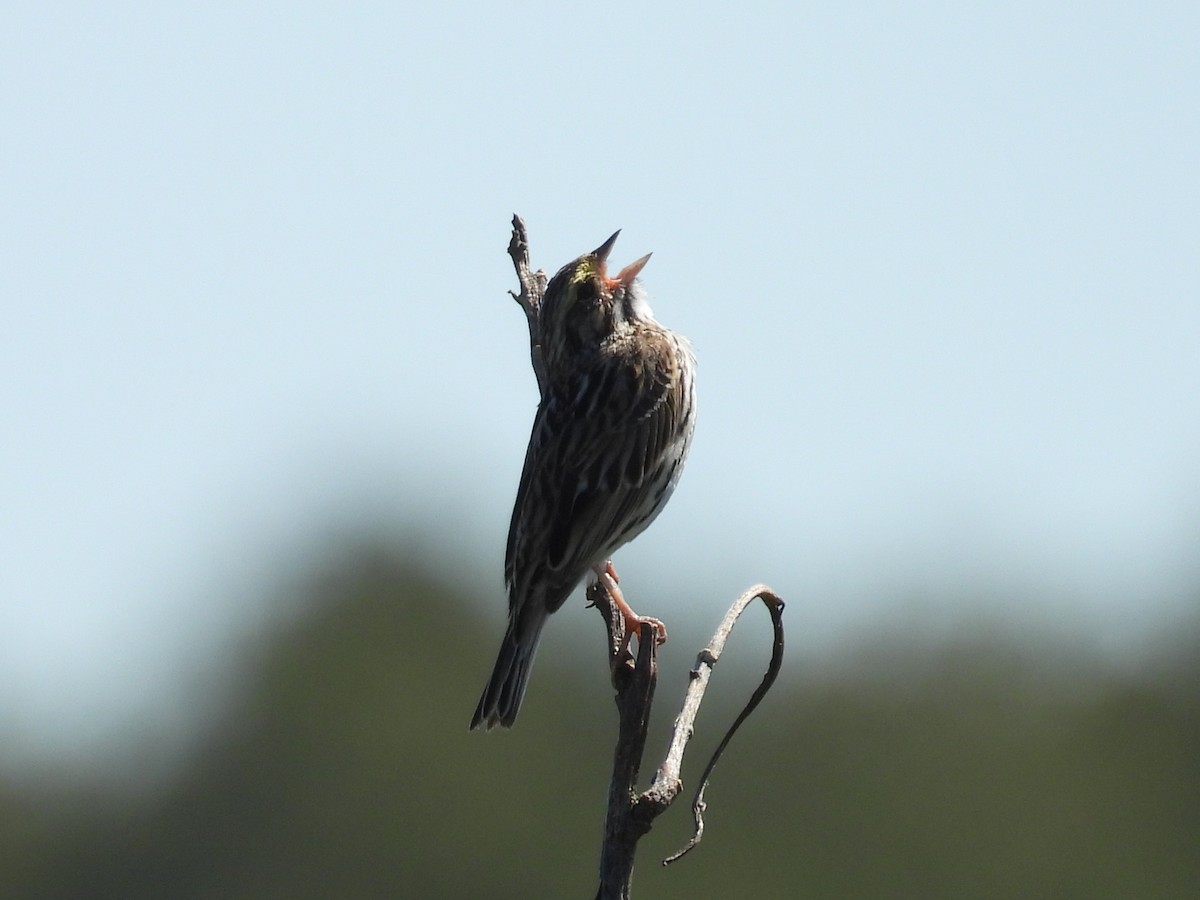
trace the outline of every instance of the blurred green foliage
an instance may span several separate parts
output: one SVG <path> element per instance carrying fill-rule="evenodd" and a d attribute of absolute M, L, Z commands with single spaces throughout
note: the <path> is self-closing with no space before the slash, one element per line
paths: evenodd
<path fill-rule="evenodd" d="M 306 613 L 271 636 L 246 661 L 237 696 L 181 769 L 155 790 L 137 792 L 62 783 L 0 784 L 0 895 L 37 900 L 237 898 L 592 897 L 616 713 L 605 684 L 601 625 L 578 639 L 574 656 L 543 654 L 520 724 L 511 733 L 471 734 L 465 728 L 500 634 L 427 570 L 379 551 L 363 550 L 314 577 L 297 600 Z M 1121 674 L 999 641 L 966 641 L 937 648 L 880 645 L 832 671 L 804 671 L 793 636 L 787 666 L 793 668 L 735 740 L 709 788 L 706 839 L 690 856 L 665 870 L 657 862 L 688 839 L 691 824 L 685 796 L 641 843 L 633 894 L 648 897 L 993 898 L 1200 898 L 1200 689 L 1196 658 L 1180 652 L 1153 673 Z M 685 773 L 694 779 L 737 702 L 713 687 Z M 684 678 L 682 670 L 662 676 L 656 707 L 663 723 L 673 716 Z M 733 668 L 724 693 L 748 692 L 759 676 Z M 646 768 L 654 768 L 662 744 L 652 736 Z"/>

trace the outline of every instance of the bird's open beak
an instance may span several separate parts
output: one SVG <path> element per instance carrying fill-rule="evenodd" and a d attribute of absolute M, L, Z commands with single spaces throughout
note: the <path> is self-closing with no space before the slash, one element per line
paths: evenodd
<path fill-rule="evenodd" d="M 603 266 L 620 233 L 619 229 L 599 247 L 592 253 Z"/>
<path fill-rule="evenodd" d="M 645 266 L 651 257 L 649 253 L 624 267 L 617 275 L 616 281 L 628 288 Z"/>
<path fill-rule="evenodd" d="M 614 287 L 619 284 L 627 288 L 631 285 L 651 257 L 651 253 L 646 255 L 624 267 L 618 274 L 615 279 L 605 279 Z M 600 263 L 602 278 L 604 274 L 606 261 L 620 233 L 620 229 L 592 253 Z"/>

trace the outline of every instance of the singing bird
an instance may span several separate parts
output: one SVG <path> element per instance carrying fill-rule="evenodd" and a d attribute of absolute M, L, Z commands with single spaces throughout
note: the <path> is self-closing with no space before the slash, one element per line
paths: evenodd
<path fill-rule="evenodd" d="M 609 278 L 606 263 L 619 231 L 594 251 L 567 263 L 548 283 L 538 317 L 538 333 L 545 373 L 544 392 L 535 417 L 509 530 L 505 566 L 509 621 L 493 671 L 472 718 L 471 728 L 511 727 L 520 709 L 541 634 L 549 615 L 559 609 L 582 578 L 592 570 L 620 606 L 630 632 L 639 633 L 642 620 L 622 601 L 610 555 L 645 530 L 667 503 L 679 479 L 693 436 L 696 406 L 693 353 L 687 341 L 655 320 L 638 277 L 651 256 L 647 254 Z"/>

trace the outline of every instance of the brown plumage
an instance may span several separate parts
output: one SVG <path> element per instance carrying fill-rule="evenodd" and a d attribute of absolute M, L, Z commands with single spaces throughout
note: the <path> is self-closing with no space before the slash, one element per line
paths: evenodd
<path fill-rule="evenodd" d="M 617 549 L 640 534 L 661 511 L 679 478 L 692 438 L 695 411 L 694 360 L 688 342 L 655 321 L 637 277 L 649 258 L 648 254 L 609 279 L 605 264 L 616 234 L 597 249 L 564 266 L 548 283 L 539 316 L 539 333 L 547 385 L 535 418 L 509 530 L 505 569 L 509 600 L 509 622 L 493 672 L 472 719 L 471 727 L 511 726 L 520 708 L 543 625 L 590 569 L 600 570 Z"/>

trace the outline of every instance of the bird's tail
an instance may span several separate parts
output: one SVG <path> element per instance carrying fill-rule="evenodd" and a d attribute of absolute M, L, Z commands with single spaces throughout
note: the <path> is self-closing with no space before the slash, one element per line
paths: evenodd
<path fill-rule="evenodd" d="M 497 725 L 511 727 L 521 706 L 544 625 L 548 615 L 545 607 L 531 609 L 526 605 L 518 615 L 511 617 L 493 671 L 472 718 L 470 728 L 474 730 L 482 727 L 487 731 Z"/>

